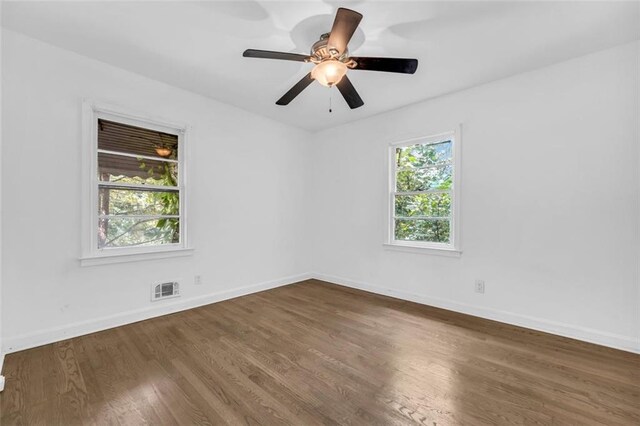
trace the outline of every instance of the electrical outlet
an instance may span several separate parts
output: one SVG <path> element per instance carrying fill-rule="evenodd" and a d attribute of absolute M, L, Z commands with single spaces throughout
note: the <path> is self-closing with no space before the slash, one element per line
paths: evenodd
<path fill-rule="evenodd" d="M 482 280 L 476 280 L 475 283 L 475 292 L 478 293 L 484 294 L 485 290 L 485 282 Z"/>
<path fill-rule="evenodd" d="M 194 278 L 194 284 L 197 285 L 201 285 L 202 283 L 202 279 L 201 275 L 196 275 Z"/>

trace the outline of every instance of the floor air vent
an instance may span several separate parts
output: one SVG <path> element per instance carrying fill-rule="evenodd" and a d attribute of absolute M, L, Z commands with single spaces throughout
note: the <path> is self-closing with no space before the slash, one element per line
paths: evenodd
<path fill-rule="evenodd" d="M 152 285 L 151 290 L 151 300 L 154 301 L 169 298 L 179 297 L 179 283 L 174 281 L 175 282 L 169 282 L 157 284 Z"/>

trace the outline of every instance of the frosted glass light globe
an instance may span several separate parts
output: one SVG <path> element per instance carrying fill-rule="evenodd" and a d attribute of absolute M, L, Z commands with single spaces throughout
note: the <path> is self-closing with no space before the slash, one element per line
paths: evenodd
<path fill-rule="evenodd" d="M 346 73 L 348 69 L 346 65 L 342 62 L 334 59 L 328 59 L 316 65 L 311 72 L 311 77 L 324 86 L 330 87 L 338 83 Z"/>

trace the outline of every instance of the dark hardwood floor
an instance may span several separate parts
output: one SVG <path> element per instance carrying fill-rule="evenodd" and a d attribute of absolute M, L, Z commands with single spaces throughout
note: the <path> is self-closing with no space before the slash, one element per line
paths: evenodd
<path fill-rule="evenodd" d="M 512 326 L 312 280 L 8 355 L 5 362 L 6 388 L 0 395 L 1 426 L 43 424 L 155 424 L 290 424 L 297 425 L 330 424 L 394 425 L 399 424 L 451 425 L 514 424 L 567 424 L 640 425 L 640 356 Z"/>

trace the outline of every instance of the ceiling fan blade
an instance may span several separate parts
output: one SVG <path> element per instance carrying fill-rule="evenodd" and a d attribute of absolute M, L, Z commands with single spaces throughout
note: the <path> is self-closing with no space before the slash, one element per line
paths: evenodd
<path fill-rule="evenodd" d="M 358 93 L 346 75 L 336 84 L 338 89 L 351 109 L 355 109 L 365 104 L 360 97 Z"/>
<path fill-rule="evenodd" d="M 272 59 L 304 62 L 308 61 L 310 57 L 307 55 L 292 53 L 271 51 L 251 49 L 248 49 L 243 52 L 243 57 Z"/>
<path fill-rule="evenodd" d="M 275 103 L 278 105 L 287 105 L 297 96 L 309 85 L 315 80 L 311 77 L 311 73 L 308 73 Z"/>
<path fill-rule="evenodd" d="M 330 34 L 328 41 L 328 48 L 333 48 L 337 50 L 340 55 L 344 53 L 350 40 L 358 26 L 363 16 L 359 13 L 349 9 L 343 8 L 338 8 L 335 19 Z"/>
<path fill-rule="evenodd" d="M 396 58 L 364 57 L 350 57 L 358 64 L 351 69 L 358 70 L 378 71 L 399 73 L 414 74 L 418 66 L 418 59 Z"/>

